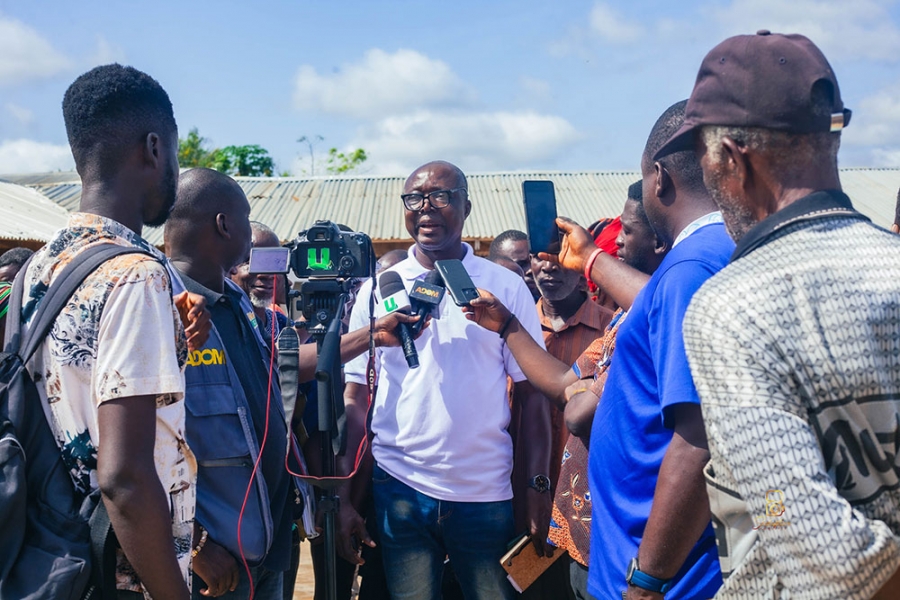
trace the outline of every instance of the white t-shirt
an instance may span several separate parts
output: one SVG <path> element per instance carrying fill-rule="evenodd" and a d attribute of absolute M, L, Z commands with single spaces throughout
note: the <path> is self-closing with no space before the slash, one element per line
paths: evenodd
<path fill-rule="evenodd" d="M 375 351 L 378 388 L 372 415 L 373 454 L 380 467 L 413 489 L 436 499 L 469 502 L 485 502 L 511 499 L 512 442 L 507 430 L 510 418 L 508 399 L 507 376 L 518 382 L 526 379 L 502 339 L 495 333 L 467 320 L 459 308 L 446 293 L 440 307 L 440 319 L 434 319 L 415 342 L 420 364 L 418 369 L 409 369 L 401 348 L 380 348 Z M 532 297 L 522 279 L 510 271 L 475 255 L 471 247 L 464 243 L 466 254 L 462 262 L 476 286 L 491 292 L 512 311 L 540 346 L 544 347 L 540 326 Z M 407 259 L 389 269 L 399 273 L 408 291 L 414 280 L 424 278 L 428 272 L 414 257 L 414 245 Z M 368 326 L 371 280 L 363 285 L 351 316 L 350 330 Z M 367 353 L 347 363 L 345 369 L 346 381 L 366 385 Z"/>

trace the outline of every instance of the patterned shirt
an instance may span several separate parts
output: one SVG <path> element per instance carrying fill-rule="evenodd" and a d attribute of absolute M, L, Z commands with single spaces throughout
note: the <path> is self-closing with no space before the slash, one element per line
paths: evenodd
<path fill-rule="evenodd" d="M 196 462 L 184 440 L 183 370 L 187 352 L 182 324 L 172 301 L 170 277 L 164 264 L 165 257 L 137 234 L 113 220 L 90 214 L 75 213 L 53 239 L 36 253 L 26 273 L 22 315 L 26 328 L 53 279 L 80 251 L 102 242 L 131 246 L 150 252 L 157 260 L 142 254 L 129 254 L 110 259 L 85 279 L 58 317 L 47 338 L 29 366 L 48 409 L 48 418 L 77 492 L 85 496 L 97 489 L 98 406 L 108 400 L 153 394 L 157 399 L 156 439 L 154 456 L 157 474 L 168 495 L 177 557 L 188 586 L 195 499 Z M 120 550 L 116 575 L 118 588 L 140 592 L 144 589 Z"/>
<path fill-rule="evenodd" d="M 842 599 L 870 598 L 900 565 L 900 316 L 900 238 L 877 227 L 852 209 L 849 199 L 840 192 L 816 192 L 760 222 L 743 237 L 729 266 L 709 280 L 695 295 L 684 320 L 685 345 L 702 407 L 711 457 L 706 477 L 725 583 L 716 598 L 755 600 L 759 598 Z"/>
<path fill-rule="evenodd" d="M 11 292 L 12 283 L 4 282 L 0 282 L 0 320 L 5 319 L 7 313 L 9 297 Z"/>

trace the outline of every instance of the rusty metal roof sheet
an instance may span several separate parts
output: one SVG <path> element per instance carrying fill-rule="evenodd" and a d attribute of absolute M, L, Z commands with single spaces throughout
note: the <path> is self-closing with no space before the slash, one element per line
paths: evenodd
<path fill-rule="evenodd" d="M 327 219 L 366 233 L 375 240 L 407 240 L 400 195 L 404 180 L 399 177 L 349 176 L 336 178 L 262 178 L 236 177 L 251 203 L 251 218 L 271 226 L 283 241 L 291 239 L 318 219 Z M 521 182 L 532 179 L 547 179 L 554 182 L 559 213 L 586 225 L 602 217 L 617 215 L 620 211 L 629 185 L 640 178 L 638 171 L 588 171 L 566 172 L 544 171 L 468 174 L 469 195 L 474 206 L 462 232 L 465 238 L 488 240 L 507 229 L 524 229 L 525 223 L 521 197 Z M 900 168 L 853 168 L 840 170 L 844 188 L 858 209 L 872 218 L 876 224 L 886 227 L 892 224 L 897 191 L 900 186 Z M 33 187 L 69 211 L 76 211 L 80 197 L 80 183 L 76 174 L 69 172 L 6 177 L 12 181 Z M 144 231 L 146 239 L 156 244 L 162 244 L 162 230 L 149 229 Z"/>
<path fill-rule="evenodd" d="M 54 232 L 66 225 L 68 214 L 66 210 L 31 188 L 0 180 L 0 239 L 26 241 L 48 241 Z"/>

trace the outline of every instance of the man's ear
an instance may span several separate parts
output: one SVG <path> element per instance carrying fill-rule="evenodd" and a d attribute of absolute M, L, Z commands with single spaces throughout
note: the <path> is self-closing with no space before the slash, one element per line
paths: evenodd
<path fill-rule="evenodd" d="M 143 158 L 145 162 L 155 168 L 159 166 L 161 146 L 162 141 L 159 135 L 153 132 L 149 132 L 145 137 L 143 145 Z"/>
<path fill-rule="evenodd" d="M 469 215 L 470 215 L 472 206 L 470 201 L 467 197 L 465 205 L 465 211 L 464 215 L 466 219 Z"/>
<path fill-rule="evenodd" d="M 750 179 L 752 176 L 752 171 L 749 158 L 747 154 L 746 147 L 727 136 L 723 136 L 721 140 L 721 150 L 722 163 L 721 167 L 727 176 L 737 176 L 742 189 L 747 189 Z"/>
<path fill-rule="evenodd" d="M 654 184 L 656 197 L 662 202 L 667 192 L 672 186 L 672 180 L 665 166 L 660 161 L 655 161 L 653 165 L 654 171 Z"/>
<path fill-rule="evenodd" d="M 231 236 L 228 223 L 228 219 L 227 215 L 222 213 L 217 213 L 215 219 L 217 232 L 223 237 L 229 240 Z"/>
<path fill-rule="evenodd" d="M 662 255 L 669 250 L 669 246 L 668 242 L 664 241 L 660 236 L 656 235 L 654 245 L 654 253 L 658 255 Z"/>

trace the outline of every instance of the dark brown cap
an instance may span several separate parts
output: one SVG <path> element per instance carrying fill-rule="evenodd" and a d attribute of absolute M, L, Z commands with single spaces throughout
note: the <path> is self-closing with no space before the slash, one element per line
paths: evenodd
<path fill-rule="evenodd" d="M 839 131 L 850 122 L 851 111 L 843 107 L 837 80 L 825 56 L 808 38 L 798 34 L 773 34 L 765 29 L 754 35 L 742 35 L 726 39 L 707 54 L 702 63 L 691 95 L 686 106 L 684 124 L 655 154 L 654 159 L 693 147 L 693 133 L 698 127 L 709 125 L 763 128 L 798 133 Z M 833 107 L 830 115 L 815 115 L 812 109 L 812 87 L 819 81 L 829 82 L 833 91 Z"/>

